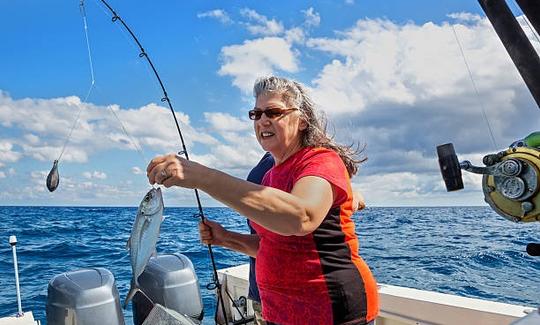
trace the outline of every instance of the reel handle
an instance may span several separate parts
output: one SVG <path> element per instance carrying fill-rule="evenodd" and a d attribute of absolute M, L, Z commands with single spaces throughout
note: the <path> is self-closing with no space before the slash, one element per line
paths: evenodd
<path fill-rule="evenodd" d="M 453 191 L 459 190 L 464 188 L 460 164 L 456 155 L 454 147 L 452 143 L 448 143 L 441 145 L 437 146 L 437 152 L 440 169 L 443 178 L 448 192 Z"/>

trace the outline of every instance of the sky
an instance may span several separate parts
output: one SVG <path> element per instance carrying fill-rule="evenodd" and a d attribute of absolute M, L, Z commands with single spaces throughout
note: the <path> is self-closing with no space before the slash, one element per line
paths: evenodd
<path fill-rule="evenodd" d="M 274 74 L 294 79 L 308 86 L 320 112 L 328 116 L 329 130 L 340 143 L 360 145 L 368 159 L 352 181 L 354 188 L 362 192 L 368 206 L 431 206 L 484 205 L 479 175 L 464 174 L 465 190 L 447 193 L 439 172 L 435 146 L 452 141 L 459 158 L 481 165 L 483 155 L 505 149 L 511 143 L 539 129 L 540 112 L 476 0 L 434 1 L 428 0 L 260 1 L 132 1 L 110 0 L 110 4 L 136 34 L 158 71 L 174 107 L 191 159 L 243 179 L 263 154 L 255 138 L 247 111 L 253 107 L 252 85 L 257 77 Z M 154 156 L 181 150 L 180 142 L 171 113 L 162 101 L 160 86 L 129 35 L 98 0 L 84 1 L 88 43 L 79 1 L 53 0 L 0 1 L 0 205 L 137 206 L 149 187 L 145 173 L 146 165 Z M 194 191 L 175 188 L 164 190 L 165 206 L 195 206 Z M 45 188 L 45 180 L 54 160 L 59 158 L 69 137 L 59 163 L 60 187 L 52 194 Z M 525 22 L 518 7 L 508 2 L 536 49 L 540 48 L 537 37 Z M 203 194 L 203 206 L 219 206 L 218 202 Z"/>

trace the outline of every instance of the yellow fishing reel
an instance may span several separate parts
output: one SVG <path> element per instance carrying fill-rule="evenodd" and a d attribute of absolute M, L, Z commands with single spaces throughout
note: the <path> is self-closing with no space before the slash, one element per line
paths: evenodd
<path fill-rule="evenodd" d="M 489 154 L 485 160 L 495 159 L 489 163 L 494 162 L 493 174 L 484 174 L 482 184 L 485 200 L 491 207 L 495 211 L 500 215 L 514 222 L 523 222 L 540 221 L 540 195 L 539 191 L 540 159 L 540 150 L 534 148 L 518 147 L 514 147 L 506 150 L 492 158 Z"/>
<path fill-rule="evenodd" d="M 473 166 L 469 161 L 459 162 L 452 144 L 448 143 L 437 147 L 441 172 L 448 191 L 454 191 L 464 188 L 461 176 L 461 169 L 470 172 L 483 175 L 482 185 L 485 199 L 492 209 L 505 218 L 515 222 L 523 222 L 540 221 L 540 132 L 535 132 L 523 139 L 513 143 L 507 150 L 485 156 L 483 160 L 484 167 Z"/>

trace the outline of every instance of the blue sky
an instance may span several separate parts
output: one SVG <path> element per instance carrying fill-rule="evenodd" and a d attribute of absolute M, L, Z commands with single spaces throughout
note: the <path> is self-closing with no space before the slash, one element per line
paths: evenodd
<path fill-rule="evenodd" d="M 434 147 L 439 144 L 453 141 L 461 158 L 480 163 L 483 155 L 501 148 L 537 129 L 540 121 L 536 106 L 476 1 L 281 1 L 265 2 L 243 1 L 109 1 L 111 5 L 131 27 L 156 65 L 179 117 L 193 159 L 243 178 L 263 153 L 254 139 L 246 112 L 253 104 L 250 87 L 257 76 L 275 74 L 297 79 L 309 87 L 321 110 L 326 113 L 337 140 L 366 144 L 368 160 L 352 184 L 364 193 L 369 205 L 483 205 L 479 177 L 465 175 L 466 191 L 446 194 L 438 170 Z M 95 85 L 86 102 L 91 76 L 79 1 L 0 1 L 0 27 L 3 32 L 0 47 L 0 205 L 137 205 L 148 187 L 143 170 L 151 156 L 180 150 L 171 115 L 160 102 L 161 92 L 146 62 L 140 58 L 134 43 L 98 0 L 85 1 Z M 45 189 L 45 176 L 58 156 L 79 109 L 82 114 L 60 163 L 61 186 L 52 194 Z M 174 189 L 164 191 L 167 206 L 194 206 L 192 191 Z M 474 91 L 454 34 L 455 29 L 479 92 Z M 482 117 L 482 105 L 494 130 L 495 146 Z M 522 21 L 525 30 L 538 48 L 538 41 Z M 134 150 L 133 140 L 142 148 L 142 154 Z M 204 205 L 218 204 L 205 196 Z"/>

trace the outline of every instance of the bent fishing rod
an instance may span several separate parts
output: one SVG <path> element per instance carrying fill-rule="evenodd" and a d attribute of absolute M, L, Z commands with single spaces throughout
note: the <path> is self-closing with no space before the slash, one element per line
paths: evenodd
<path fill-rule="evenodd" d="M 152 70 L 161 88 L 163 95 L 160 101 L 167 103 L 168 106 L 172 114 L 176 127 L 181 142 L 182 150 L 177 155 L 184 155 L 187 160 L 190 160 L 183 136 L 177 119 L 176 114 L 164 85 L 152 61 L 139 40 L 127 24 L 105 0 L 101 0 L 99 1 L 105 5 L 112 15 L 112 22 L 120 22 L 125 29 L 130 35 L 140 50 L 139 57 L 141 58 L 145 58 Z M 207 285 L 207 290 L 217 290 L 218 296 L 226 323 L 227 321 L 227 316 L 223 299 L 221 284 L 218 277 L 216 264 L 211 244 L 207 245 L 213 269 L 213 282 Z M 194 189 L 196 199 L 199 212 L 198 215 L 204 224 L 206 220 L 202 206 L 198 190 Z M 217 322 L 217 307 L 215 317 Z"/>

